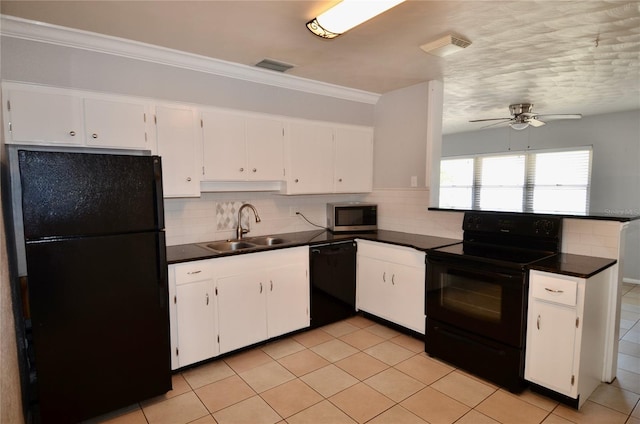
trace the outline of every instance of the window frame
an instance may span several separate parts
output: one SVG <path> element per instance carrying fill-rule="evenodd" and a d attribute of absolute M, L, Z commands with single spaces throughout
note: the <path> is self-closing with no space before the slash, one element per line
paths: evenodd
<path fill-rule="evenodd" d="M 502 152 L 498 153 L 488 153 L 441 157 L 441 170 L 443 161 L 450 160 L 472 160 L 473 172 L 473 180 L 471 186 L 471 210 L 500 210 L 516 212 L 539 213 L 551 213 L 555 212 L 574 213 L 585 213 L 589 212 L 593 154 L 593 146 L 581 146 L 577 147 Z M 547 187 L 554 187 L 550 185 L 535 184 L 536 174 L 535 170 L 537 155 L 542 154 L 572 152 L 578 152 L 588 151 L 586 184 L 558 184 L 554 186 L 559 187 L 584 189 L 586 193 L 584 210 L 555 211 L 539 210 L 534 210 L 534 195 L 536 188 Z M 481 208 L 482 172 L 482 160 L 486 158 L 496 158 L 504 156 L 518 156 L 524 154 L 524 178 L 522 188 L 522 200 L 520 209 L 495 209 Z M 443 185 L 441 180 L 439 189 L 456 188 L 469 186 Z M 466 209 L 468 208 L 453 205 L 444 207 Z M 442 207 L 442 198 L 440 194 L 439 199 L 439 206 Z"/>

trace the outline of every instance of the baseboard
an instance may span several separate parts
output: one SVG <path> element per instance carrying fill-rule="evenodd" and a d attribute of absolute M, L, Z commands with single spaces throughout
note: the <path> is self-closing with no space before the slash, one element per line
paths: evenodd
<path fill-rule="evenodd" d="M 634 284 L 639 284 L 640 286 L 640 279 L 627 278 L 623 278 L 623 283 Z"/>

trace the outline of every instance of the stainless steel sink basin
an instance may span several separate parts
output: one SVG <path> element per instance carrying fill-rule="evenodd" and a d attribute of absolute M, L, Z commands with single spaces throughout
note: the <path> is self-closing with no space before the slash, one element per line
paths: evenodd
<path fill-rule="evenodd" d="M 232 240 L 230 241 L 223 241 L 205 244 L 203 246 L 212 250 L 219 252 L 225 252 L 234 251 L 256 247 L 256 244 L 240 240 Z"/>
<path fill-rule="evenodd" d="M 277 237 L 269 236 L 262 236 L 260 237 L 254 237 L 246 240 L 249 242 L 256 245 L 265 246 L 272 246 L 291 242 L 289 240 Z"/>
<path fill-rule="evenodd" d="M 259 236 L 240 240 L 234 239 L 198 244 L 202 247 L 218 253 L 230 252 L 254 248 L 264 248 L 283 244 L 290 243 L 290 240 L 273 236 Z"/>

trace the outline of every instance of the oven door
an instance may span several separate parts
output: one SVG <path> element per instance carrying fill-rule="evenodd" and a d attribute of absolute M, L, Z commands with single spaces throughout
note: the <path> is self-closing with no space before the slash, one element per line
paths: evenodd
<path fill-rule="evenodd" d="M 484 337 L 518 348 L 522 347 L 524 338 L 523 333 L 525 313 L 526 275 L 523 270 L 504 268 L 463 257 L 436 257 L 429 255 L 427 259 L 426 294 L 425 308 L 427 317 L 471 333 Z"/>

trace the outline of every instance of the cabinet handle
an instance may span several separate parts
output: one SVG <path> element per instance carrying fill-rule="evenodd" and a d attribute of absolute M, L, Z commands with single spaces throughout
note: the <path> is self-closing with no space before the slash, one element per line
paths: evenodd
<path fill-rule="evenodd" d="M 537 329 L 540 330 L 540 323 L 541 317 L 542 316 L 538 315 L 537 320 Z"/>
<path fill-rule="evenodd" d="M 559 290 L 547 288 L 544 289 L 547 291 L 553 293 L 561 293 L 565 292 L 563 290 Z"/>
<path fill-rule="evenodd" d="M 76 132 L 75 131 L 71 131 L 69 132 L 70 136 L 75 136 L 76 134 Z"/>
<path fill-rule="evenodd" d="M 392 285 L 395 285 L 395 274 L 392 274 Z"/>
<path fill-rule="evenodd" d="M 188 275 L 192 275 L 201 273 L 201 270 L 196 270 L 198 271 L 191 271 L 187 272 Z"/>
<path fill-rule="evenodd" d="M 191 180 L 191 177 L 187 177 L 186 180 L 187 182 L 191 182 L 192 178 Z"/>
<path fill-rule="evenodd" d="M 340 179 L 339 177 L 338 182 L 342 182 L 343 181 L 341 177 Z"/>
<path fill-rule="evenodd" d="M 259 285 L 260 283 L 260 292 L 258 293 L 262 293 L 263 291 L 263 285 L 260 281 Z"/>
<path fill-rule="evenodd" d="M 273 283 L 271 279 L 270 282 L 270 291 L 273 291 Z"/>
<path fill-rule="evenodd" d="M 209 305 L 209 295 L 207 292 L 206 297 L 206 305 Z"/>
<path fill-rule="evenodd" d="M 95 133 L 93 133 L 92 136 L 93 139 L 97 139 L 98 137 L 99 136 Z"/>
<path fill-rule="evenodd" d="M 383 272 L 383 282 L 386 282 L 386 272 Z"/>
<path fill-rule="evenodd" d="M 244 172 L 244 168 L 240 167 L 242 168 L 239 168 L 239 172 Z"/>
<path fill-rule="evenodd" d="M 297 183 L 299 182 L 299 179 L 295 179 L 294 182 Z"/>
<path fill-rule="evenodd" d="M 256 170 L 258 169 L 254 168 L 253 167 L 252 172 L 256 173 L 258 171 Z"/>

